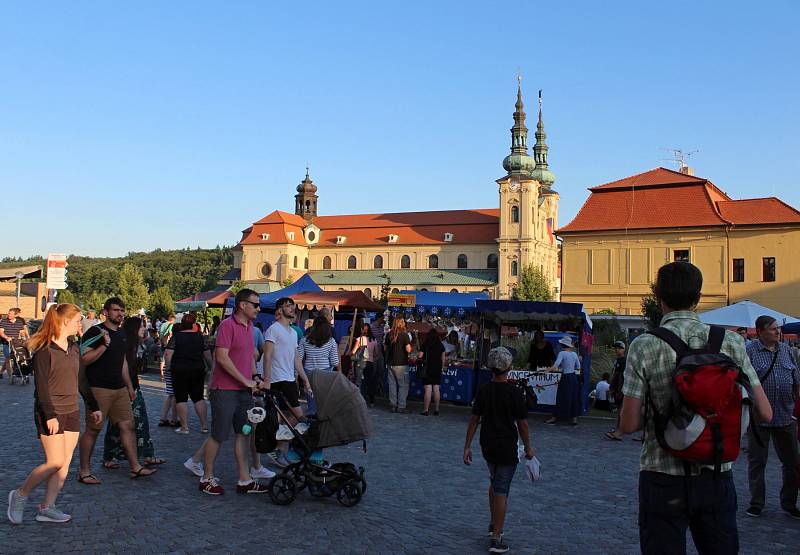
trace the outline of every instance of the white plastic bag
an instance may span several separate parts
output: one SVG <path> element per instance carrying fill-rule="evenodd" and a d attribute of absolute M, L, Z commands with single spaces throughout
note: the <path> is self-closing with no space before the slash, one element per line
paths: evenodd
<path fill-rule="evenodd" d="M 525 470 L 526 476 L 530 481 L 534 482 L 540 480 L 541 476 L 541 463 L 535 455 L 532 459 L 526 461 Z"/>

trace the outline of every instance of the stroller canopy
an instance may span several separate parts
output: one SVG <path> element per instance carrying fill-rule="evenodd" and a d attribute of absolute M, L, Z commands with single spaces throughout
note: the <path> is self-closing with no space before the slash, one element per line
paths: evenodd
<path fill-rule="evenodd" d="M 356 386 L 342 374 L 338 372 L 316 371 L 309 378 L 317 402 L 317 417 L 320 433 L 317 448 L 329 447 L 366 439 L 372 434 L 371 422 L 366 402 Z"/>

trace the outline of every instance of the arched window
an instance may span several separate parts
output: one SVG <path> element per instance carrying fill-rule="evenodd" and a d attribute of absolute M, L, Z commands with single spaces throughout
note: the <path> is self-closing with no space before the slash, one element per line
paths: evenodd
<path fill-rule="evenodd" d="M 330 270 L 332 264 L 331 259 L 328 255 L 323 258 L 323 263 L 322 265 L 324 270 Z"/>
<path fill-rule="evenodd" d="M 305 257 L 304 262 L 304 269 L 307 270 L 309 269 L 309 261 L 308 257 Z"/>
<path fill-rule="evenodd" d="M 372 292 L 370 288 L 365 288 L 364 290 L 364 294 L 370 299 L 372 299 Z"/>
<path fill-rule="evenodd" d="M 450 290 L 450 293 L 457 293 L 459 292 L 457 288 L 454 288 Z"/>
<path fill-rule="evenodd" d="M 418 290 L 422 292 L 426 292 L 429 290 L 426 288 L 422 288 Z"/>
<path fill-rule="evenodd" d="M 457 268 L 462 269 L 466 269 L 468 266 L 468 259 L 467 255 L 463 254 L 459 254 L 457 260 Z"/>
<path fill-rule="evenodd" d="M 437 255 L 433 254 L 428 257 L 428 268 L 435 269 L 439 267 L 439 260 Z"/>
<path fill-rule="evenodd" d="M 357 260 L 355 256 L 351 255 L 348 259 L 347 264 L 347 268 L 350 269 L 356 269 L 357 264 Z"/>
<path fill-rule="evenodd" d="M 484 289 L 483 288 L 482 293 L 486 294 L 489 298 L 491 298 L 491 294 L 489 290 L 490 289 Z"/>
<path fill-rule="evenodd" d="M 518 262 L 516 261 L 512 261 L 511 264 L 511 276 L 517 276 L 518 274 Z"/>
<path fill-rule="evenodd" d="M 401 269 L 409 269 L 411 264 L 411 261 L 409 256 L 407 255 L 403 255 L 401 259 L 401 263 L 400 265 Z"/>
<path fill-rule="evenodd" d="M 392 288 L 391 292 L 392 294 L 396 294 L 399 293 L 399 289 L 397 288 Z"/>
<path fill-rule="evenodd" d="M 498 268 L 498 256 L 495 254 L 489 254 L 487 258 L 487 268 L 491 269 L 495 269 Z"/>
<path fill-rule="evenodd" d="M 511 222 L 514 223 L 519 223 L 519 207 L 515 205 L 514 204 L 511 208 Z"/>
<path fill-rule="evenodd" d="M 374 269 L 382 269 L 383 267 L 383 257 L 380 255 L 376 255 L 374 258 L 373 265 Z"/>
<path fill-rule="evenodd" d="M 298 258 L 296 255 L 293 259 L 293 266 L 294 268 L 298 268 Z"/>

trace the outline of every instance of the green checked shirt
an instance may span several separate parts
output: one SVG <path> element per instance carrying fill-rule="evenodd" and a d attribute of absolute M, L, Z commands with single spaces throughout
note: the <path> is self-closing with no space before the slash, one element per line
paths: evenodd
<path fill-rule="evenodd" d="M 673 390 L 673 376 L 676 365 L 676 354 L 667 343 L 650 334 L 643 334 L 632 342 L 628 351 L 623 392 L 625 396 L 641 399 L 644 413 L 648 392 L 657 410 L 664 413 Z M 640 470 L 657 472 L 672 475 L 684 475 L 684 461 L 662 449 L 655 436 L 654 423 L 650 412 L 645 424 L 644 439 L 640 460 Z M 699 321 L 696 313 L 689 311 L 676 311 L 665 315 L 661 321 L 661 326 L 673 332 L 692 348 L 703 348 L 707 343 L 710 326 Z M 737 333 L 726 332 L 721 351 L 727 355 L 740 367 L 752 386 L 759 385 L 758 377 L 746 353 L 744 341 Z M 691 475 L 700 474 L 701 465 L 691 465 Z M 723 463 L 720 471 L 729 471 L 733 463 Z"/>

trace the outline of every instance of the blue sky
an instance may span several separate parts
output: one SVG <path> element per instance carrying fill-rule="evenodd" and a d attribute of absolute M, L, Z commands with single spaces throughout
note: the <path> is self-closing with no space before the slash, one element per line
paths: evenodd
<path fill-rule="evenodd" d="M 509 150 L 517 67 L 521 69 L 532 136 L 536 91 L 543 88 L 551 167 L 561 196 L 560 225 L 568 223 L 586 199 L 588 187 L 670 163 L 667 148 L 698 150 L 689 164 L 735 198 L 776 195 L 800 208 L 798 125 L 800 121 L 797 28 L 800 4 L 789 1 L 747 2 L 378 2 L 208 2 L 7 2 L 0 5 L 0 204 L 18 223 L 0 246 L 0 257 L 63 252 L 88 255 L 120 255 L 130 251 L 237 243 L 242 229 L 274 209 L 293 210 L 293 194 L 308 162 L 320 193 L 320 214 L 496 207 L 496 179 L 504 175 L 500 163 Z"/>

